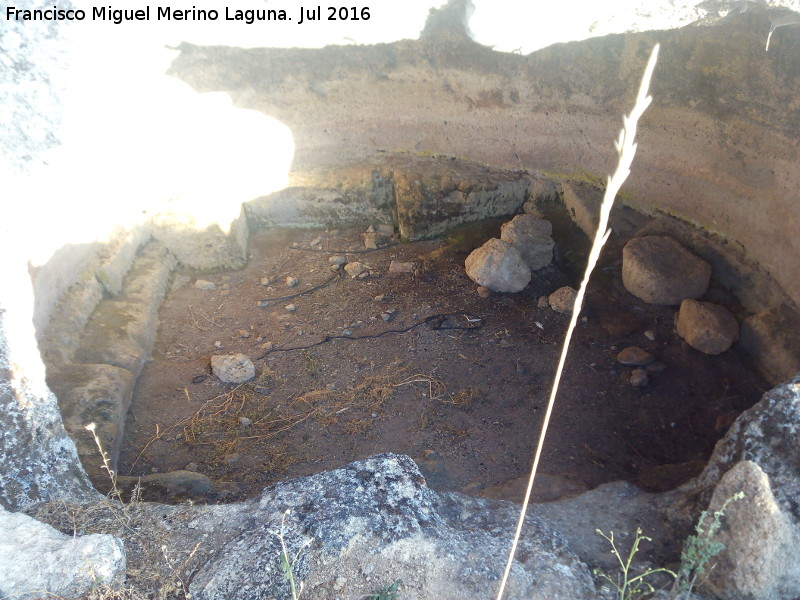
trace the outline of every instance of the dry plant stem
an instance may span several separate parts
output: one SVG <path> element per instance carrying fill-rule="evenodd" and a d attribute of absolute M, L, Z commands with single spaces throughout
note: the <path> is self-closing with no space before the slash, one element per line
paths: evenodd
<path fill-rule="evenodd" d="M 646 67 L 633 110 L 628 116 L 623 116 L 623 126 L 615 147 L 620 156 L 618 167 L 613 176 L 609 177 L 600 211 L 598 229 L 588 259 L 583 281 L 577 293 L 562 349 L 539 439 L 526 492 L 508 558 L 496 599 L 501 600 L 506 586 L 515 555 L 530 498 L 544 443 L 573 332 L 576 326 L 590 276 L 599 259 L 600 253 L 611 232 L 608 228 L 609 216 L 615 198 L 624 181 L 628 177 L 637 146 L 634 142 L 638 120 L 652 101 L 652 97 L 648 96 L 649 84 L 657 59 L 659 45 L 656 44 Z"/>

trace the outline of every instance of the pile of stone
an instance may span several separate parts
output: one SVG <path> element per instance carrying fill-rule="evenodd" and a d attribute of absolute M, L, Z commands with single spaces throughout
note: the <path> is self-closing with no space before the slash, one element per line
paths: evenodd
<path fill-rule="evenodd" d="M 516 293 L 528 286 L 532 276 L 532 272 L 546 267 L 552 262 L 554 242 L 551 236 L 553 227 L 549 221 L 527 214 L 520 214 L 502 226 L 500 239 L 492 238 L 479 248 L 473 251 L 466 259 L 465 264 L 467 274 L 475 283 L 492 291 Z"/>

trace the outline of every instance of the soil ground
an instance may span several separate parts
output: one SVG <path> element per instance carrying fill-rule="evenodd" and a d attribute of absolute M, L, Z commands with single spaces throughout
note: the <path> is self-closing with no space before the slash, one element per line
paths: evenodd
<path fill-rule="evenodd" d="M 326 470 L 381 452 L 405 453 L 417 461 L 431 488 L 519 500 L 536 444 L 569 316 L 538 306 L 538 299 L 564 285 L 578 286 L 586 240 L 571 230 L 557 227 L 555 264 L 537 272 L 524 292 L 481 298 L 463 269 L 465 255 L 499 230 L 497 221 L 457 232 L 445 240 L 401 243 L 366 253 L 359 231 L 262 230 L 253 236 L 249 265 L 241 270 L 201 275 L 180 273 L 160 312 L 161 327 L 153 356 L 139 379 L 128 418 L 119 473 L 139 475 L 183 469 L 199 471 L 214 480 L 217 491 L 205 500 L 230 501 L 254 495 L 273 482 Z M 624 478 L 651 492 L 670 489 L 699 472 L 717 440 L 738 413 L 755 403 L 767 386 L 734 348 L 719 356 L 708 356 L 691 349 L 673 331 L 675 308 L 647 305 L 626 292 L 620 278 L 620 241 L 608 248 L 591 284 L 569 356 L 543 454 L 535 500 L 548 501 Z M 224 384 L 209 372 L 212 354 L 246 353 L 256 364 L 257 378 L 240 385 Z M 665 368 L 651 374 L 648 386 L 636 389 L 629 382 L 631 369 L 616 362 L 617 352 L 633 344 L 650 351 Z M 327 258 L 340 254 L 370 267 L 366 278 L 335 277 Z M 391 260 L 415 262 L 413 273 L 389 274 Z M 216 290 L 205 291 L 192 286 L 195 277 L 216 282 Z M 303 292 L 329 280 L 328 285 L 298 296 L 258 303 Z M 287 276 L 300 279 L 296 288 L 285 285 Z M 268 340 L 275 345 L 270 353 L 263 346 Z M 429 316 L 451 314 L 427 323 Z M 709 292 L 726 299 L 723 289 Z"/>

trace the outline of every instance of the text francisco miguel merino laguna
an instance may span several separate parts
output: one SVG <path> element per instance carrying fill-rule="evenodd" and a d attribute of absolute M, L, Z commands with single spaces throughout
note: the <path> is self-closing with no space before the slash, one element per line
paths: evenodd
<path fill-rule="evenodd" d="M 138 9 L 116 9 L 111 6 L 93 7 L 90 13 L 80 9 L 61 9 L 57 7 L 29 10 L 7 6 L 6 11 L 6 21 L 83 21 L 89 17 L 93 21 L 106 21 L 118 24 L 127 21 L 149 21 L 153 15 L 155 20 L 182 21 L 215 21 L 219 20 L 236 21 L 252 24 L 257 21 L 293 21 L 285 9 L 236 9 L 226 6 L 224 10 L 206 9 L 177 9 L 167 6 L 156 6 L 152 12 L 150 6 Z M 299 6 L 299 13 L 294 20 L 298 24 L 303 24 L 309 21 L 349 21 L 370 20 L 370 7 L 349 7 L 327 6 L 305 7 Z"/>

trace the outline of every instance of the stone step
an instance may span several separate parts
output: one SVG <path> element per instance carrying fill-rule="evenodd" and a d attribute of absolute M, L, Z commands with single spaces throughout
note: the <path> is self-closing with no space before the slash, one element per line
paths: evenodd
<path fill-rule="evenodd" d="M 154 345 L 158 321 L 158 311 L 167 289 L 170 276 L 176 264 L 175 258 L 159 242 L 151 242 L 139 254 L 126 278 L 121 292 L 115 297 L 101 301 L 89 319 L 74 356 L 74 363 L 91 364 L 107 364 L 129 370 L 136 380 Z"/>

